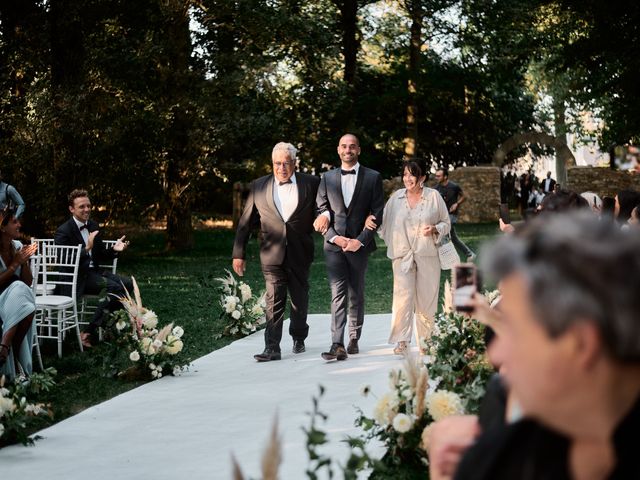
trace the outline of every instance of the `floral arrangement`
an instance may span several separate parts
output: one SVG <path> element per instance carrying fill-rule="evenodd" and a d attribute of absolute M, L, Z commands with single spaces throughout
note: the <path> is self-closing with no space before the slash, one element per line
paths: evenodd
<path fill-rule="evenodd" d="M 111 313 L 111 318 L 109 335 L 114 340 L 110 343 L 114 347 L 112 358 L 116 364 L 115 373 L 122 377 L 132 377 L 148 379 L 157 379 L 168 374 L 177 375 L 187 368 L 178 355 L 183 349 L 184 345 L 182 338 L 184 334 L 183 328 L 172 323 L 160 328 L 157 315 L 151 310 L 144 307 L 142 303 L 139 288 L 133 277 L 134 298 L 125 289 L 125 296 L 119 299 L 125 309 Z M 126 367 L 122 368 L 118 365 L 122 350 L 127 353 Z"/>
<path fill-rule="evenodd" d="M 463 399 L 455 392 L 444 390 L 434 390 L 429 388 L 429 375 L 428 370 L 419 357 L 409 355 L 405 358 L 404 369 L 390 371 L 390 391 L 379 397 L 373 412 L 372 418 L 365 416 L 361 410 L 355 424 L 364 428 L 365 433 L 364 444 L 373 439 L 377 439 L 385 445 L 387 451 L 378 462 L 368 462 L 372 472 L 370 478 L 413 478 L 414 472 L 424 472 L 428 463 L 426 449 L 423 439 L 430 424 L 447 416 L 465 413 Z M 365 386 L 361 389 L 364 396 L 371 393 L 369 387 Z"/>
<path fill-rule="evenodd" d="M 476 413 L 479 408 L 480 402 L 484 395 L 487 381 L 494 372 L 494 368 L 489 363 L 486 356 L 486 346 L 484 340 L 484 325 L 466 315 L 454 311 L 451 305 L 448 282 L 445 285 L 445 299 L 442 313 L 436 316 L 431 339 L 422 345 L 427 353 L 424 358 L 428 368 L 430 377 L 437 387 L 458 393 L 464 400 L 464 408 L 471 413 Z M 488 298 L 496 297 L 496 292 L 488 292 L 484 295 Z"/>
<path fill-rule="evenodd" d="M 220 316 L 225 322 L 223 333 L 217 334 L 215 338 L 220 338 L 224 336 L 242 337 L 251 334 L 266 323 L 265 310 L 266 306 L 265 293 L 258 297 L 253 294 L 250 286 L 242 281 L 238 281 L 229 271 L 225 269 L 227 277 L 214 279 L 219 283 L 220 299 L 219 303 L 222 308 L 222 312 Z"/>
<path fill-rule="evenodd" d="M 30 399 L 40 392 L 47 391 L 55 384 L 53 377 L 56 373 L 55 369 L 50 368 L 41 373 L 33 374 L 28 383 L 7 383 L 4 376 L 0 378 L 0 447 L 6 445 L 14 443 L 20 443 L 24 445 L 32 445 L 40 436 L 29 437 L 29 430 L 32 429 L 37 417 L 47 416 L 51 417 L 52 413 L 48 405 L 41 403 L 34 403 Z"/>

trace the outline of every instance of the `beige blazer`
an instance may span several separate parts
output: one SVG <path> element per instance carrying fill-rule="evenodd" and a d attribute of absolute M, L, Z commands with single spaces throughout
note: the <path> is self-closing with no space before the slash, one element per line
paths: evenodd
<path fill-rule="evenodd" d="M 448 210 L 442 197 L 435 189 L 424 187 L 421 200 L 414 209 L 409 209 L 405 188 L 400 189 L 393 193 L 385 205 L 382 225 L 377 231 L 387 246 L 387 257 L 391 259 L 404 257 L 411 251 L 418 256 L 438 256 L 436 243 L 440 241 L 441 237 L 450 233 L 450 222 Z M 425 225 L 435 225 L 438 233 L 426 237 L 419 232 Z"/>

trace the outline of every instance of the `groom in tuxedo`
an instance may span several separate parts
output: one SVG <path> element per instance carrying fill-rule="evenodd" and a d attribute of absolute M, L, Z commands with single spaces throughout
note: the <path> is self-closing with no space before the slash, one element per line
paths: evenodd
<path fill-rule="evenodd" d="M 364 319 L 364 309 L 365 277 L 369 255 L 375 248 L 375 230 L 364 229 L 365 221 L 370 214 L 376 217 L 379 226 L 382 222 L 384 203 L 381 175 L 376 171 L 360 165 L 358 160 L 361 152 L 358 138 L 351 134 L 346 134 L 340 139 L 337 150 L 341 161 L 341 167 L 328 171 L 322 176 L 317 196 L 317 206 L 320 214 L 314 223 L 314 228 L 325 236 L 324 250 L 332 297 L 331 309 L 332 319 L 331 333 L 332 337 L 332 344 L 329 351 L 321 355 L 326 360 L 345 360 L 349 354 L 359 354 L 359 343 Z M 349 344 L 345 351 L 344 339 L 347 316 Z"/>
<path fill-rule="evenodd" d="M 264 362 L 281 359 L 280 345 L 288 290 L 290 297 L 290 323 L 289 332 L 293 339 L 293 354 L 305 352 L 305 340 L 308 334 L 307 316 L 309 296 L 309 274 L 314 255 L 313 226 L 316 211 L 315 200 L 320 181 L 318 177 L 295 171 L 298 151 L 291 144 L 282 142 L 275 145 L 272 154 L 273 174 L 259 178 L 252 183 L 249 195 L 238 225 L 232 253 L 232 266 L 237 275 L 243 276 L 246 266 L 245 254 L 246 246 L 253 228 L 259 226 L 261 234 L 260 253 L 261 266 L 266 286 L 266 323 L 264 352 L 254 355 L 255 361 Z"/>

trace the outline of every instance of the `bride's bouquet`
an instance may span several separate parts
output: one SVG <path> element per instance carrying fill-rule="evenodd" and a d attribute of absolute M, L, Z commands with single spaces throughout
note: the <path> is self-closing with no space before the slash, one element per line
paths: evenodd
<path fill-rule="evenodd" d="M 214 279 L 219 283 L 219 289 L 220 294 L 219 303 L 222 309 L 220 316 L 224 321 L 225 325 L 222 333 L 216 335 L 215 338 L 220 338 L 224 336 L 242 337 L 251 334 L 266 323 L 265 310 L 266 306 L 265 293 L 258 297 L 254 295 L 249 285 L 236 279 L 229 271 L 225 269 L 226 277 Z"/>

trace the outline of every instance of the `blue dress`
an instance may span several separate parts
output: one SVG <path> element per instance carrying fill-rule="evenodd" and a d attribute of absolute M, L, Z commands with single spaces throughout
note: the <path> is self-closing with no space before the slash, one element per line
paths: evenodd
<path fill-rule="evenodd" d="M 35 311 L 35 298 L 32 289 L 22 281 L 13 281 L 0 295 L 0 317 L 3 322 L 3 332 L 6 332 Z M 27 333 L 20 347 L 18 358 L 22 367 L 27 374 L 32 374 L 32 346 L 36 327 L 34 321 L 31 328 Z M 10 348 L 9 355 L 5 364 L 0 370 L 0 376 L 4 375 L 11 379 L 15 378 L 16 374 L 16 367 L 14 363 L 12 348 Z M 4 272 L 7 268 L 1 257 L 0 260 L 0 273 Z M 14 240 L 13 243 L 16 251 L 22 248 L 21 242 Z M 18 268 L 14 274 L 21 275 L 21 267 Z"/>

